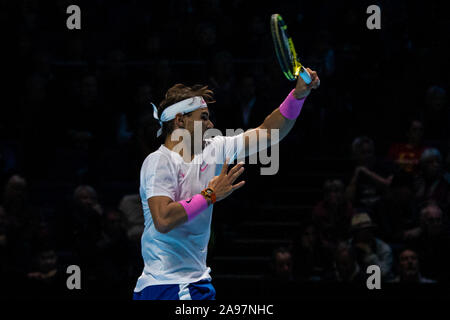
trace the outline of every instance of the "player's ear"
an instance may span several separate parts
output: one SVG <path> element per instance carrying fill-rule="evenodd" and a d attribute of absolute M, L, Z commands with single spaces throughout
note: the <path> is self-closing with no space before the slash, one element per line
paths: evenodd
<path fill-rule="evenodd" d="M 175 128 L 185 128 L 185 121 L 182 113 L 178 113 L 175 118 L 174 120 L 175 122 Z"/>

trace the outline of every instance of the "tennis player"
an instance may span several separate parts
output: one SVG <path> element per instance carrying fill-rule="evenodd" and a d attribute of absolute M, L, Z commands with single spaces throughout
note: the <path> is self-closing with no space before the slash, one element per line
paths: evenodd
<path fill-rule="evenodd" d="M 312 90 L 319 86 L 320 80 L 315 71 L 307 69 L 313 81 L 307 86 L 300 76 L 295 87 L 280 106 L 267 116 L 261 126 L 231 137 L 218 136 L 208 139 L 203 139 L 203 134 L 214 126 L 209 118 L 208 103 L 214 102 L 211 90 L 206 87 L 196 86 L 190 87 L 178 84 L 169 89 L 158 109 L 153 105 L 155 118 L 161 126 L 157 134 L 164 142 L 157 151 L 153 152 L 144 160 L 140 175 L 140 192 L 145 218 L 145 228 L 141 240 L 144 268 L 134 290 L 133 300 L 214 300 L 216 292 L 211 283 L 210 268 L 206 266 L 206 261 L 213 207 L 214 203 L 226 198 L 234 191 L 242 187 L 246 181 L 235 182 L 244 170 L 242 161 L 229 170 L 229 163 L 242 158 L 237 155 L 247 156 L 259 149 L 256 139 L 250 139 L 251 135 L 261 135 L 267 129 L 266 136 L 270 143 L 271 129 L 278 129 L 280 141 L 291 130 L 301 110 L 305 100 Z M 178 135 L 180 130 L 189 133 L 191 138 L 180 139 Z M 200 125 L 202 135 L 194 134 L 194 127 Z M 195 153 L 195 146 L 200 144 L 199 152 Z"/>

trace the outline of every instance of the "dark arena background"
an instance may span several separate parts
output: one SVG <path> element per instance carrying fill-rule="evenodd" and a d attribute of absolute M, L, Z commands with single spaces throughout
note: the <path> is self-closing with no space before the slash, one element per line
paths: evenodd
<path fill-rule="evenodd" d="M 279 173 L 271 176 L 260 175 L 260 168 L 269 165 L 245 164 L 245 186 L 214 206 L 208 261 L 218 300 L 234 299 L 240 301 L 317 299 L 351 297 L 447 297 L 450 278 L 450 231 L 449 48 L 450 20 L 440 1 L 300 1 L 184 0 L 151 1 L 1 0 L 0 19 L 2 34 L 2 100 L 0 110 L 0 291 L 1 299 L 110 299 L 131 300 L 134 287 L 143 267 L 139 244 L 144 225 L 139 195 L 139 171 L 144 158 L 158 147 L 151 103 L 159 104 L 168 88 L 177 83 L 205 84 L 214 90 L 216 102 L 209 107 L 217 129 L 257 127 L 272 110 L 276 109 L 295 85 L 283 76 L 274 51 L 269 22 L 272 13 L 283 15 L 303 64 L 318 72 L 322 85 L 308 97 L 294 128 L 280 144 Z M 81 11 L 81 29 L 69 30 L 66 24 L 70 14 L 65 11 L 71 5 L 78 5 Z M 67 289 L 67 266 L 80 266 L 81 289 Z M 368 265 L 381 266 L 381 289 L 368 289 Z M 381 11 L 381 29 L 368 29 L 369 5 L 378 5 Z M 373 226 L 372 232 L 362 234 L 357 225 L 362 221 Z"/>

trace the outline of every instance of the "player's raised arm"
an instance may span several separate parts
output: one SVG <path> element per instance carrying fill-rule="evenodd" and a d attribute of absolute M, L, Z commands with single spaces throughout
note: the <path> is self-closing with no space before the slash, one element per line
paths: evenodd
<path fill-rule="evenodd" d="M 295 89 L 292 90 L 282 104 L 266 117 L 263 123 L 255 129 L 250 129 L 244 133 L 245 145 L 245 150 L 254 150 L 257 146 L 253 144 L 258 141 L 262 129 L 266 130 L 267 133 L 268 145 L 271 145 L 271 130 L 275 129 L 279 129 L 279 140 L 284 138 L 292 128 L 296 120 L 300 113 L 306 98 L 310 93 L 312 89 L 318 88 L 320 84 L 320 80 L 316 72 L 308 68 L 306 68 L 311 76 L 312 81 L 308 86 L 301 77 L 298 77 Z M 255 134 L 258 139 L 255 139 Z M 275 144 L 277 141 L 273 141 Z"/>

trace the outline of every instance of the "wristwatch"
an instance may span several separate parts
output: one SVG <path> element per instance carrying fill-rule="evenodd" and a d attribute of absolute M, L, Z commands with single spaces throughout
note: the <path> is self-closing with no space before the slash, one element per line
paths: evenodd
<path fill-rule="evenodd" d="M 213 189 L 208 187 L 201 191 L 201 193 L 205 198 L 209 198 L 210 199 L 212 204 L 214 204 L 216 201 L 216 195 Z"/>

